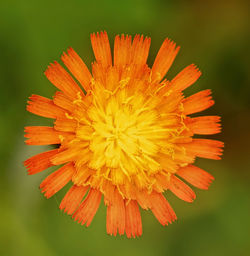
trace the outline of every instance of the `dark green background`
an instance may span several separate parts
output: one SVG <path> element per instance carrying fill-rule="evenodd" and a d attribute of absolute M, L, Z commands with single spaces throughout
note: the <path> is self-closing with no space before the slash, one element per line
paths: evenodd
<path fill-rule="evenodd" d="M 249 255 L 250 247 L 250 164 L 250 138 L 249 134 L 250 120 L 249 31 L 249 7 L 246 1 L 165 1 L 161 0 L 94 1 L 83 1 L 79 0 L 63 1 L 2 0 L 0 4 L 0 77 L 1 90 L 0 97 L 0 134 L 1 138 L 0 187 L 1 200 L 0 207 L 0 255 L 144 255 L 205 255 Z M 23 125 L 46 125 L 49 121 L 25 112 L 26 99 L 33 93 L 51 97 L 55 89 L 46 79 L 43 72 L 51 61 L 58 60 L 61 54 L 68 46 L 72 46 L 82 57 L 89 67 L 94 58 L 91 48 L 89 36 L 91 32 L 99 31 L 105 29 L 108 33 L 112 44 L 115 35 L 119 33 L 142 33 L 153 38 L 148 62 L 151 64 L 164 38 L 169 37 L 182 47 L 167 77 L 171 78 L 186 65 L 193 63 L 197 64 L 203 72 L 202 78 L 186 92 L 188 94 L 211 87 L 216 104 L 204 114 L 218 114 L 222 116 L 223 132 L 213 137 L 225 141 L 225 153 L 222 161 L 199 160 L 197 164 L 214 175 L 215 180 L 209 191 L 200 191 L 196 188 L 197 198 L 193 204 L 185 203 L 167 192 L 167 197 L 178 215 L 178 222 L 163 228 L 149 212 L 142 212 L 143 228 L 143 237 L 129 240 L 125 237 L 111 237 L 106 234 L 105 225 L 105 211 L 103 203 L 91 226 L 87 229 L 73 222 L 70 217 L 59 211 L 58 205 L 66 190 L 65 189 L 49 200 L 45 199 L 38 189 L 39 183 L 50 171 L 28 177 L 22 164 L 22 160 L 46 149 L 36 146 L 25 146 L 23 136 Z"/>

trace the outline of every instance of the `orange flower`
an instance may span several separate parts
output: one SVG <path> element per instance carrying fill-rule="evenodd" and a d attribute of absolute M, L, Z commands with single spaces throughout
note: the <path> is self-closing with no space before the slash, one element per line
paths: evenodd
<path fill-rule="evenodd" d="M 51 99 L 32 94 L 26 110 L 38 115 L 56 120 L 53 127 L 34 126 L 25 128 L 27 145 L 42 145 L 59 144 L 59 148 L 35 155 L 24 162 L 29 174 L 35 174 L 55 165 L 64 165 L 51 174 L 41 183 L 40 188 L 48 199 L 71 181 L 72 185 L 60 204 L 60 208 L 81 224 L 89 226 L 98 209 L 102 196 L 107 207 L 107 215 L 106 226 L 108 235 L 125 234 L 129 237 L 141 236 L 142 226 L 139 206 L 143 209 L 150 209 L 161 224 L 166 225 L 176 220 L 176 215 L 163 194 L 168 189 L 183 201 L 192 202 L 195 198 L 195 193 L 183 180 L 201 189 L 208 189 L 213 177 L 205 171 L 193 165 L 196 157 L 219 159 L 222 152 L 223 143 L 219 141 L 192 137 L 196 134 L 214 134 L 220 132 L 220 118 L 216 116 L 189 117 L 190 114 L 196 113 L 211 107 L 214 103 L 210 95 L 211 90 L 205 90 L 185 98 L 182 91 L 194 83 L 202 73 L 192 63 L 171 80 L 163 79 L 173 62 L 179 50 L 175 43 L 167 39 L 163 42 L 151 69 L 146 65 L 150 44 L 150 38 L 136 35 L 133 40 L 127 35 L 116 36 L 114 44 L 114 58 L 112 59 L 108 37 L 106 32 L 91 34 L 91 42 L 96 60 L 92 65 L 92 75 L 82 60 L 71 47 L 61 58 L 71 75 L 57 61 L 50 65 L 44 75 L 59 89 Z"/>

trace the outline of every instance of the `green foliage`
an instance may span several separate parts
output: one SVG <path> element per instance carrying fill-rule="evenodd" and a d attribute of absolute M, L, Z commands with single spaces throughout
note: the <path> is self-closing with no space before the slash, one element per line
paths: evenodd
<path fill-rule="evenodd" d="M 220 255 L 249 255 L 250 208 L 249 201 L 250 192 L 249 157 L 250 96 L 249 55 L 249 45 L 247 1 L 194 1 L 132 0 L 122 1 L 102 0 L 84 1 L 79 0 L 65 1 L 2 0 L 0 4 L 0 82 L 1 86 L 0 101 L 0 132 L 1 136 L 0 153 L 0 188 L 1 200 L 0 223 L 0 255 L 13 256 L 18 255 L 132 255 L 193 255 L 213 256 Z M 182 202 L 169 193 L 167 195 L 178 216 L 177 222 L 167 227 L 162 227 L 149 212 L 142 212 L 144 234 L 141 238 L 129 240 L 125 237 L 109 237 L 105 230 L 105 208 L 102 204 L 91 226 L 87 229 L 73 222 L 70 217 L 59 211 L 58 205 L 67 188 L 47 201 L 40 193 L 38 187 L 41 181 L 51 170 L 28 177 L 22 163 L 26 158 L 43 151 L 41 147 L 28 147 L 23 144 L 23 125 L 43 125 L 46 121 L 26 112 L 25 107 L 27 99 L 32 93 L 50 97 L 55 90 L 43 74 L 48 64 L 54 60 L 59 60 L 60 55 L 68 46 L 72 46 L 82 57 L 89 67 L 94 58 L 91 49 L 89 34 L 101 30 L 107 30 L 112 45 L 115 34 L 120 33 L 134 34 L 139 33 L 152 37 L 152 42 L 149 59 L 151 65 L 163 39 L 168 36 L 181 46 L 181 50 L 167 77 L 172 77 L 189 63 L 196 63 L 203 73 L 201 79 L 186 92 L 188 94 L 207 88 L 212 88 L 216 105 L 206 113 L 222 115 L 223 133 L 212 137 L 225 141 L 225 155 L 221 162 L 200 160 L 198 165 L 213 174 L 216 178 L 209 191 L 196 191 L 198 196 L 193 204 Z"/>

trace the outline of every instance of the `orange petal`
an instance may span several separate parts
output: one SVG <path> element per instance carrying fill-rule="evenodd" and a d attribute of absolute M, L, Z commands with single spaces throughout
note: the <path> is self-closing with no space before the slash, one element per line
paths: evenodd
<path fill-rule="evenodd" d="M 75 107 L 75 105 L 73 103 L 66 95 L 59 91 L 58 90 L 54 96 L 53 100 L 54 104 L 70 112 L 74 112 L 73 111 Z"/>
<path fill-rule="evenodd" d="M 55 131 L 52 127 L 36 126 L 28 126 L 30 127 L 25 127 L 25 132 L 28 133 L 23 136 L 30 139 L 24 141 L 29 145 L 43 145 L 56 144 L 60 144 L 61 142 L 60 136 L 66 136 L 70 133 L 59 132 Z"/>
<path fill-rule="evenodd" d="M 140 66 L 142 66 L 146 64 L 149 52 L 150 45 L 151 41 L 151 38 L 145 37 L 145 39 L 144 40 L 143 35 L 136 35 L 133 40 L 131 51 L 131 63 Z"/>
<path fill-rule="evenodd" d="M 92 169 L 88 168 L 89 167 L 84 165 L 80 167 L 75 168 L 77 169 L 72 178 L 73 183 L 74 183 L 80 186 L 81 185 L 83 185 L 84 186 L 94 174 L 96 174 L 96 171 Z M 84 160 L 85 162 L 85 159 Z"/>
<path fill-rule="evenodd" d="M 220 132 L 221 130 L 220 117 L 218 116 L 201 116 L 199 117 L 191 118 L 187 118 L 185 121 L 185 122 L 187 126 L 193 133 L 198 134 L 215 134 Z"/>
<path fill-rule="evenodd" d="M 168 225 L 168 223 L 171 223 L 177 219 L 176 215 L 174 211 L 166 199 L 161 193 L 157 193 L 153 191 L 150 196 L 151 204 L 152 202 L 151 210 L 155 216 L 158 221 L 164 226 L 164 225 Z"/>
<path fill-rule="evenodd" d="M 109 66 L 112 66 L 112 60 L 110 46 L 108 36 L 105 30 L 104 32 L 100 32 L 100 35 L 97 31 L 97 34 L 91 34 L 91 41 L 94 54 L 97 62 L 103 65 L 105 68 Z"/>
<path fill-rule="evenodd" d="M 108 69 L 105 73 L 105 88 L 110 91 L 112 91 L 116 88 L 117 88 L 118 85 L 120 81 L 119 74 L 119 72 L 118 72 L 116 67 L 112 67 Z"/>
<path fill-rule="evenodd" d="M 59 107 L 54 104 L 53 101 L 47 98 L 37 95 L 31 95 L 33 96 L 29 97 L 30 101 L 28 101 L 27 110 L 32 113 L 41 116 L 51 118 L 65 117 L 65 111 Z"/>
<path fill-rule="evenodd" d="M 140 206 L 142 208 L 146 210 L 150 208 L 151 208 L 152 204 L 151 200 L 150 199 L 149 194 L 144 190 L 139 190 L 141 191 L 137 191 L 136 195 L 136 199 Z"/>
<path fill-rule="evenodd" d="M 193 201 L 196 197 L 196 196 L 193 190 L 187 185 L 182 181 L 175 176 L 176 175 L 171 175 L 170 183 L 169 187 L 170 191 L 176 195 L 176 196 L 185 201 L 189 202 L 193 202 Z"/>
<path fill-rule="evenodd" d="M 59 191 L 61 189 L 71 180 L 72 176 L 75 171 L 75 169 L 72 163 L 68 163 L 70 164 L 65 165 L 56 171 L 51 174 L 46 178 L 44 180 L 40 185 L 40 189 L 42 189 L 42 193 L 46 192 L 44 193 L 45 197 L 49 198 Z"/>
<path fill-rule="evenodd" d="M 179 144 L 176 144 L 175 147 L 174 159 L 179 163 L 185 164 L 189 163 L 193 163 L 195 160 L 195 154 L 191 152 L 186 152 L 188 151 L 183 150 L 183 147 L 176 146 Z"/>
<path fill-rule="evenodd" d="M 104 195 L 104 201 L 105 205 L 109 205 L 111 202 L 112 200 L 113 202 L 113 197 L 114 193 L 115 185 L 112 184 L 111 180 L 104 179 L 103 182 L 102 186 L 102 190 Z"/>
<path fill-rule="evenodd" d="M 121 38 L 118 34 L 115 38 L 114 45 L 114 66 L 118 66 L 118 68 L 122 68 L 130 63 L 131 59 L 131 36 L 127 35 L 126 34 L 126 38 L 123 33 L 121 36 Z"/>
<path fill-rule="evenodd" d="M 201 76 L 201 72 L 198 69 L 194 64 L 191 64 L 181 71 L 175 78 L 171 80 L 171 89 L 174 90 L 181 91 L 192 85 L 192 84 L 196 82 L 197 79 Z"/>
<path fill-rule="evenodd" d="M 124 178 L 123 182 L 124 184 L 119 185 L 119 188 L 121 192 L 124 196 L 125 198 L 129 198 L 133 200 L 136 200 L 136 189 L 137 191 L 136 185 L 131 183 L 125 175 Z M 118 179 L 120 179 L 119 177 Z"/>
<path fill-rule="evenodd" d="M 159 82 L 165 75 L 168 71 L 172 64 L 180 48 L 181 47 L 176 47 L 176 44 L 167 38 L 163 43 L 157 55 L 152 68 L 152 81 L 154 81 Z"/>
<path fill-rule="evenodd" d="M 76 98 L 78 94 L 79 95 L 84 96 L 83 92 L 78 85 L 65 69 L 57 62 L 56 61 L 50 65 L 45 72 L 45 74 L 49 81 L 68 96 L 71 98 Z"/>
<path fill-rule="evenodd" d="M 192 139 L 194 140 L 190 143 L 182 144 L 185 148 L 188 153 L 194 154 L 199 157 L 212 159 L 217 160 L 221 159 L 220 155 L 222 155 L 222 148 L 224 145 L 224 143 L 220 141 L 215 140 L 203 139 Z"/>
<path fill-rule="evenodd" d="M 75 133 L 76 131 L 77 125 L 77 121 L 69 119 L 66 119 L 61 118 L 57 119 L 54 123 L 54 129 L 58 131 L 69 132 Z"/>
<path fill-rule="evenodd" d="M 129 92 L 131 93 L 131 94 L 139 90 L 140 91 L 146 92 L 146 90 L 151 91 L 150 88 L 147 83 L 144 82 L 147 81 L 150 79 L 151 69 L 145 64 L 146 65 L 141 65 L 140 63 L 138 64 L 131 64 L 128 69 L 123 69 L 122 75 L 121 78 L 124 82 L 125 81 L 128 79 L 129 79 L 128 88 L 133 88 L 133 90 Z"/>
<path fill-rule="evenodd" d="M 77 209 L 81 202 L 89 187 L 87 186 L 81 186 L 73 185 L 69 190 L 62 200 L 60 205 L 59 208 L 65 212 L 70 215 L 73 214 L 76 209 Z"/>
<path fill-rule="evenodd" d="M 164 190 L 167 190 L 169 186 L 169 182 L 168 177 L 165 177 L 167 176 L 161 173 L 159 173 L 155 175 L 155 180 L 156 180 L 154 184 L 154 190 L 160 193 L 164 192 Z"/>
<path fill-rule="evenodd" d="M 124 234 L 125 228 L 125 210 L 124 201 L 122 197 L 117 190 L 114 190 L 112 201 L 111 200 L 107 206 L 106 226 L 106 229 L 108 234 L 116 236 L 117 234 L 117 229 L 120 235 L 123 234 Z"/>
<path fill-rule="evenodd" d="M 189 165 L 189 166 L 181 168 L 178 170 L 177 175 L 184 179 L 194 186 L 201 189 L 208 189 L 211 183 L 214 179 L 214 177 L 210 174 L 203 170 L 195 166 L 191 165 Z"/>
<path fill-rule="evenodd" d="M 79 145 L 75 145 L 70 147 L 63 151 L 62 151 L 55 155 L 50 158 L 52 159 L 50 159 L 53 164 L 56 165 L 62 164 L 71 161 L 75 161 L 77 158 L 81 153 L 85 153 L 84 148 L 90 144 L 87 142 L 80 144 L 80 147 Z"/>
<path fill-rule="evenodd" d="M 77 221 L 83 225 L 86 223 L 87 228 L 91 223 L 99 207 L 101 200 L 102 195 L 100 191 L 92 188 L 89 191 L 87 196 L 73 215 L 74 220 Z"/>
<path fill-rule="evenodd" d="M 87 67 L 83 61 L 75 51 L 71 48 L 69 48 L 67 52 L 62 55 L 61 58 L 64 63 L 69 70 L 80 83 L 87 92 L 90 88 L 90 84 L 92 76 Z"/>
<path fill-rule="evenodd" d="M 44 170 L 52 166 L 54 166 L 53 165 L 50 160 L 50 156 L 51 157 L 58 153 L 58 149 L 53 149 L 55 150 L 52 150 L 38 154 L 24 161 L 24 165 L 26 166 L 29 175 L 35 174 Z"/>
<path fill-rule="evenodd" d="M 102 85 L 104 85 L 106 81 L 106 75 L 107 69 L 103 67 L 100 63 L 96 62 L 93 62 L 92 65 L 92 73 L 95 80 L 96 81 L 97 81 Z"/>
<path fill-rule="evenodd" d="M 164 114 L 174 112 L 179 112 L 180 105 L 184 97 L 183 97 L 182 93 L 178 92 L 174 92 L 167 96 L 161 97 L 161 101 L 158 103 L 157 108 L 160 112 Z M 166 123 L 167 122 L 169 118 L 176 118 L 178 117 L 178 120 L 176 124 L 179 124 L 179 120 L 180 118 L 179 116 L 175 115 L 171 116 L 170 115 L 167 119 L 166 117 Z"/>
<path fill-rule="evenodd" d="M 199 92 L 195 94 L 190 96 L 183 100 L 184 114 L 188 115 L 191 114 L 202 111 L 212 106 L 214 103 L 211 96 L 210 97 L 211 92 L 212 91 L 208 89 Z"/>
<path fill-rule="evenodd" d="M 132 235 L 135 239 L 135 236 L 141 236 L 142 234 L 142 226 L 141 217 L 138 205 L 136 201 L 134 200 L 130 200 L 129 202 L 125 203 L 125 207 L 126 223 L 125 228 L 127 237 L 130 238 L 131 238 Z"/>
<path fill-rule="evenodd" d="M 176 171 L 178 167 L 176 162 L 171 158 L 171 156 L 164 154 L 161 153 L 157 154 L 157 161 L 161 166 L 162 168 L 168 172 L 172 172 L 172 173 Z"/>
<path fill-rule="evenodd" d="M 66 163 L 71 161 L 75 161 L 75 159 L 79 151 L 77 150 L 75 150 L 71 148 L 70 148 L 68 149 L 67 149 L 55 155 L 50 159 L 51 161 L 54 165 L 58 165 Z"/>

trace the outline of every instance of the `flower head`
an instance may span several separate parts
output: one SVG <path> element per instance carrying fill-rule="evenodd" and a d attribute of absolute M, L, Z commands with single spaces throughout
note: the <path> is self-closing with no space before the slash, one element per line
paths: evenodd
<path fill-rule="evenodd" d="M 183 180 L 201 189 L 207 189 L 214 178 L 207 172 L 193 165 L 196 157 L 219 159 L 222 152 L 223 143 L 219 141 L 192 137 L 196 134 L 214 134 L 220 132 L 220 118 L 216 116 L 208 116 L 190 117 L 189 115 L 206 109 L 214 104 L 210 90 L 201 91 L 185 99 L 182 91 L 194 83 L 202 73 L 192 64 L 185 68 L 173 80 L 163 79 L 180 49 L 169 38 L 163 42 L 151 69 L 146 63 L 150 45 L 150 38 L 136 35 L 132 41 L 131 36 L 116 36 L 114 44 L 114 58 L 112 58 L 107 32 L 91 34 L 91 41 L 96 60 L 92 65 L 92 74 L 74 50 L 70 48 L 61 58 L 69 73 L 57 62 L 52 63 L 45 72 L 48 79 L 59 89 L 51 99 L 32 94 L 26 110 L 38 115 L 56 120 L 53 127 L 25 127 L 27 145 L 42 145 L 59 144 L 58 148 L 33 156 L 24 162 L 29 174 L 35 174 L 55 165 L 64 165 L 51 174 L 41 183 L 40 188 L 48 199 L 70 182 L 73 184 L 61 202 L 60 207 L 80 223 L 89 226 L 98 209 L 102 196 L 107 207 L 107 216 L 106 225 L 108 234 L 114 235 L 126 233 L 128 237 L 141 236 L 142 226 L 139 206 L 143 209 L 150 209 L 162 225 L 167 225 L 176 219 L 175 213 L 163 194 L 168 189 L 183 201 L 192 202 L 195 198 L 195 193 Z"/>

